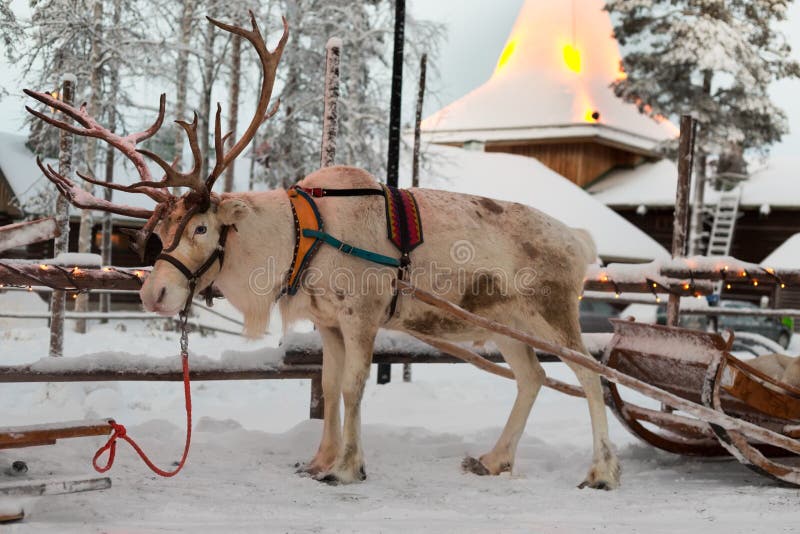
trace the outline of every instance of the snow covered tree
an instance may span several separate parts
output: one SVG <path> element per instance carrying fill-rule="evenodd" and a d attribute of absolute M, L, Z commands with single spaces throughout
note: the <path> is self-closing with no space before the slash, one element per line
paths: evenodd
<path fill-rule="evenodd" d="M 0 0 L 0 42 L 2 42 L 4 47 L 4 53 L 10 61 L 13 57 L 13 53 L 18 42 L 21 29 L 10 6 L 10 0 Z"/>
<path fill-rule="evenodd" d="M 326 44 L 329 38 L 336 37 L 342 40 L 342 55 L 340 69 L 339 125 L 336 163 L 360 166 L 380 177 L 385 176 L 388 129 L 389 90 L 394 7 L 390 0 L 367 0 L 360 2 L 345 0 L 282 0 L 280 10 L 285 13 L 291 24 L 291 40 L 282 58 L 281 119 L 266 125 L 260 148 L 269 147 L 269 168 L 263 168 L 259 178 L 272 186 L 288 186 L 318 167 L 323 113 L 323 96 Z M 440 26 L 409 20 L 406 32 L 407 42 L 418 40 L 435 49 L 442 32 Z M 408 47 L 406 57 L 408 64 L 417 66 L 422 51 L 417 47 Z"/>
<path fill-rule="evenodd" d="M 623 48 L 623 68 L 627 76 L 613 83 L 617 95 L 638 105 L 642 112 L 674 118 L 683 113 L 694 113 L 699 121 L 698 146 L 703 174 L 705 155 L 717 156 L 754 150 L 764 151 L 787 132 L 786 115 L 771 101 L 768 88 L 774 80 L 800 76 L 799 63 L 789 58 L 790 48 L 784 35 L 775 29 L 776 23 L 785 20 L 790 0 L 608 0 L 605 7 L 613 15 L 615 36 Z"/>

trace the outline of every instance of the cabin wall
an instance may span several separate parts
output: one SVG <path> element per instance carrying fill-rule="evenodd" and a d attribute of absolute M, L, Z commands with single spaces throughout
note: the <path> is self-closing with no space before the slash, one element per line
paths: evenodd
<path fill-rule="evenodd" d="M 800 231 L 800 208 L 791 210 L 773 209 L 769 215 L 763 215 L 756 209 L 749 209 L 741 211 L 735 227 L 732 246 L 731 255 L 743 261 L 759 263 L 790 237 Z M 613 208 L 617 213 L 649 235 L 667 249 L 671 251 L 673 218 L 673 208 L 651 208 L 643 215 L 638 214 L 635 207 Z"/>
<path fill-rule="evenodd" d="M 0 171 L 0 223 L 5 224 L 9 224 L 14 219 L 22 215 L 15 203 L 15 198 L 14 194 L 1 170 Z"/>
<path fill-rule="evenodd" d="M 643 160 L 643 156 L 617 148 L 590 141 L 529 142 L 493 142 L 487 143 L 485 148 L 486 152 L 499 152 L 519 155 L 535 158 L 551 169 L 565 177 L 581 187 L 585 187 L 612 169 L 619 167 L 632 167 Z"/>

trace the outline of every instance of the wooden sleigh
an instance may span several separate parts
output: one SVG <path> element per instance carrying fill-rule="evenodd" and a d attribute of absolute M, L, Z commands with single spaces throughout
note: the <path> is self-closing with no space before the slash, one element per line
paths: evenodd
<path fill-rule="evenodd" d="M 612 319 L 615 332 L 602 360 L 605 365 L 690 401 L 727 415 L 765 428 L 791 439 L 800 438 L 800 390 L 776 380 L 731 355 L 730 350 L 734 340 L 732 332 L 725 338 L 719 334 Z M 800 464 L 787 463 L 784 459 L 798 454 L 768 441 L 749 439 L 740 433 L 686 414 L 674 412 L 667 407 L 659 411 L 645 408 L 624 399 L 616 383 L 603 379 L 606 403 L 626 428 L 649 444 L 672 453 L 697 456 L 722 456 L 730 454 L 754 471 L 793 485 L 800 485 Z"/>
<path fill-rule="evenodd" d="M 679 328 L 636 323 L 632 321 L 613 320 L 615 332 L 601 361 L 467 311 L 437 296 L 401 281 L 397 284 L 408 295 L 445 311 L 469 323 L 523 342 L 536 349 L 582 366 L 600 375 L 604 382 L 607 404 L 630 431 L 652 445 L 673 453 L 700 456 L 720 456 L 729 454 L 754 471 L 795 486 L 800 486 L 800 464 L 792 465 L 793 457 L 800 455 L 800 390 L 779 382 L 732 356 L 730 352 L 734 337 Z M 510 370 L 487 361 L 463 347 L 438 341 L 437 348 L 499 375 L 514 378 Z M 623 386 L 662 404 L 660 410 L 638 405 L 623 399 L 619 386 Z M 570 395 L 583 396 L 580 388 L 548 378 L 544 385 Z"/>

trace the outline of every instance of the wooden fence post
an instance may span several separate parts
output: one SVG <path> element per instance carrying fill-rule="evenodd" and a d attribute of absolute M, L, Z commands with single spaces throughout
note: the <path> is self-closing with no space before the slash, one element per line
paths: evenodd
<path fill-rule="evenodd" d="M 63 352 L 64 318 L 66 303 L 66 296 L 64 291 L 58 290 L 51 294 L 50 356 L 61 356 Z M 56 201 L 55 210 L 55 215 L 60 234 L 54 241 L 54 258 L 60 254 L 68 252 L 69 240 L 69 215 L 70 205 L 64 196 L 59 194 Z M 73 135 L 62 129 L 59 135 L 59 174 L 66 177 L 70 176 L 72 168 Z M 73 104 L 76 79 L 73 74 L 65 74 L 60 99 L 69 105 Z M 72 119 L 65 115 L 61 119 L 68 124 L 72 124 Z"/>
<path fill-rule="evenodd" d="M 690 115 L 682 115 L 680 123 L 680 135 L 678 159 L 678 182 L 677 186 L 674 219 L 672 247 L 672 258 L 685 256 L 686 252 L 688 226 L 689 220 L 689 191 L 693 162 L 696 122 Z M 667 307 L 667 326 L 678 326 L 680 295 L 670 294 Z"/>
<path fill-rule="evenodd" d="M 392 69 L 392 75 L 387 163 L 387 186 L 398 187 L 400 138 L 402 93 L 405 18 L 405 0 L 395 0 L 395 18 Z M 377 384 L 385 384 L 391 382 L 391 364 L 380 364 L 378 367 Z"/>
<path fill-rule="evenodd" d="M 420 151 L 421 129 L 421 123 L 426 82 L 427 54 L 423 54 L 420 60 L 420 67 L 419 82 L 415 114 L 414 141 L 413 149 L 412 172 L 412 187 L 419 187 L 419 169 Z"/>
<path fill-rule="evenodd" d="M 327 44 L 324 104 L 323 131 L 320 159 L 320 167 L 327 167 L 333 165 L 335 160 L 336 140 L 338 129 L 338 100 L 339 94 L 340 64 L 342 41 L 338 38 L 330 38 Z"/>

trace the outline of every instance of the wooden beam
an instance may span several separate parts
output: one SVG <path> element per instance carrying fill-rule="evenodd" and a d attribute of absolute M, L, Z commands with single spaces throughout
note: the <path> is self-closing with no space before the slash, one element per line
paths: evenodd
<path fill-rule="evenodd" d="M 0 261 L 0 285 L 35 286 L 42 286 L 69 291 L 95 289 L 112 289 L 139 290 L 143 282 L 149 273 L 150 268 L 138 268 L 102 267 L 104 268 L 58 265 L 49 260 L 43 260 L 39 262 Z"/>
<path fill-rule="evenodd" d="M 13 248 L 20 247 L 35 243 L 52 239 L 61 235 L 54 217 L 35 220 L 8 225 L 0 227 L 0 252 Z"/>
<path fill-rule="evenodd" d="M 51 382 L 121 381 L 183 381 L 183 376 L 181 370 L 143 368 L 118 370 L 109 368 L 72 368 L 66 367 L 50 370 L 40 370 L 31 365 L 0 366 L 0 383 Z M 234 380 L 287 379 L 311 379 L 321 371 L 319 366 L 298 365 L 294 366 L 283 366 L 272 369 L 202 369 L 189 371 L 191 380 L 200 381 Z"/>
<path fill-rule="evenodd" d="M 59 439 L 90 436 L 108 435 L 111 431 L 111 427 L 106 419 L 95 421 L 82 421 L 59 423 L 47 425 L 37 425 L 0 428 L 0 449 L 47 443 L 53 443 Z"/>
<path fill-rule="evenodd" d="M 78 480 L 48 481 L 33 481 L 25 483 L 16 483 L 0 484 L 0 495 L 7 497 L 23 497 L 54 495 L 90 491 L 106 489 L 111 488 L 111 480 L 107 477 Z"/>
<path fill-rule="evenodd" d="M 672 251 L 672 258 L 684 257 L 686 252 L 689 217 L 689 193 L 692 170 L 694 150 L 694 137 L 696 126 L 694 119 L 688 115 L 682 115 L 680 123 L 680 137 L 678 155 L 678 180 L 676 196 L 673 228 Z M 680 297 L 671 293 L 667 306 L 667 324 L 673 326 L 678 324 L 679 317 Z"/>

